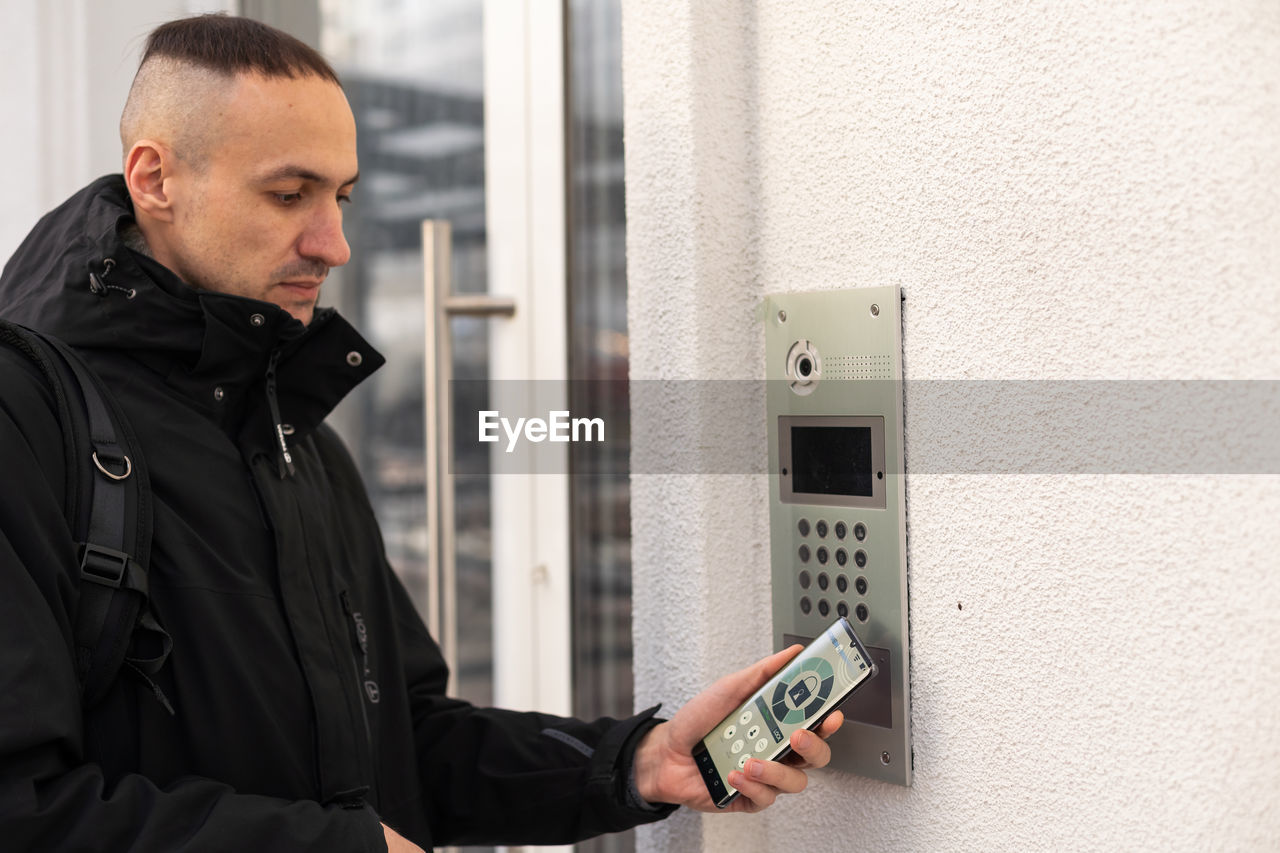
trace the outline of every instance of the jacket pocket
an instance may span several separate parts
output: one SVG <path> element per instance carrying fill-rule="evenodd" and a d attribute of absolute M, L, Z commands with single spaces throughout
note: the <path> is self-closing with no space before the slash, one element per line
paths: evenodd
<path fill-rule="evenodd" d="M 348 590 L 339 593 L 344 612 L 347 616 L 356 670 L 356 677 L 367 702 L 376 706 L 380 701 L 381 694 L 371 662 L 367 627 L 361 612 L 353 607 Z"/>

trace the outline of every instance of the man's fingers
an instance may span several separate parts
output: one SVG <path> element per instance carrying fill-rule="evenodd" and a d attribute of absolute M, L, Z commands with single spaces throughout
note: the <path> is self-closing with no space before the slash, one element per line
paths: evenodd
<path fill-rule="evenodd" d="M 739 706 L 801 651 L 803 647 L 797 644 L 766 657 L 734 673 L 724 676 L 703 695 L 718 697 L 717 702 L 732 707 Z"/>
<path fill-rule="evenodd" d="M 744 769 L 745 781 L 764 785 L 775 790 L 775 793 L 799 793 L 807 787 L 807 776 L 803 770 L 777 762 L 752 759 Z"/>
<path fill-rule="evenodd" d="M 790 660 L 798 655 L 804 649 L 799 644 L 795 644 L 764 658 L 747 668 L 746 672 L 754 671 L 753 675 L 758 687 L 783 668 Z"/>
<path fill-rule="evenodd" d="M 825 740 L 835 733 L 843 725 L 844 717 L 841 711 L 836 711 L 831 713 L 823 723 L 815 730 L 820 737 Z"/>
<path fill-rule="evenodd" d="M 791 735 L 790 742 L 793 752 L 788 758 L 788 763 L 795 767 L 808 768 L 820 768 L 825 766 L 830 762 L 831 754 L 830 748 L 823 737 L 810 731 L 796 731 Z"/>

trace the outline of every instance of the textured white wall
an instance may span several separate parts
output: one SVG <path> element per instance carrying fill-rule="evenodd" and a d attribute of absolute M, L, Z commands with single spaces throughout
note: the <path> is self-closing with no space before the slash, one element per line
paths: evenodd
<path fill-rule="evenodd" d="M 759 300 L 770 291 L 899 284 L 908 296 L 904 335 L 908 379 L 1280 378 L 1280 4 L 1266 0 L 1131 2 L 1072 0 L 1009 3 L 698 0 L 623 0 L 632 378 L 737 378 L 763 375 Z M 1280 818 L 1280 476 L 1065 475 L 1050 471 L 1018 475 L 919 474 L 908 479 L 916 784 L 909 791 L 829 771 L 808 792 L 756 817 L 681 816 L 641 834 L 644 851 L 1156 849 L 1274 849 Z M 711 677 L 768 651 L 767 480 L 762 476 L 661 476 L 643 473 L 665 452 L 662 409 L 645 405 L 634 412 L 633 493 L 637 702 L 685 700 Z M 680 411 L 701 435 L 756 447 L 764 401 L 756 412 Z M 907 454 L 915 434 L 946 432 L 946 423 L 913 421 L 908 411 Z"/>

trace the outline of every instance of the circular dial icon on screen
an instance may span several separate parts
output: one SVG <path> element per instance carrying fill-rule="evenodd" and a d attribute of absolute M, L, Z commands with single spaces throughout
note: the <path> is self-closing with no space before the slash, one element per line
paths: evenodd
<path fill-rule="evenodd" d="M 834 670 L 829 662 L 821 658 L 809 658 L 802 662 L 789 680 L 779 683 L 771 698 L 771 708 L 776 719 L 783 724 L 799 724 L 817 714 L 829 696 L 834 683 Z"/>

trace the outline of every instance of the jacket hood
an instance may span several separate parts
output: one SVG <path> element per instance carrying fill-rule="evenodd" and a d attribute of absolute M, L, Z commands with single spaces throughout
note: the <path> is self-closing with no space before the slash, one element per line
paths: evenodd
<path fill-rule="evenodd" d="M 229 429 L 254 426 L 270 436 L 272 428 L 261 405 L 266 372 L 272 367 L 282 416 L 299 434 L 311 430 L 357 384 L 385 360 L 333 309 L 319 309 L 308 327 L 274 304 L 235 295 L 196 290 L 159 262 L 126 246 L 122 231 L 134 222 L 132 204 L 121 174 L 99 178 L 42 218 L 5 266 L 0 279 L 0 316 L 55 336 L 83 350 L 118 352 L 143 363 L 220 420 Z"/>

